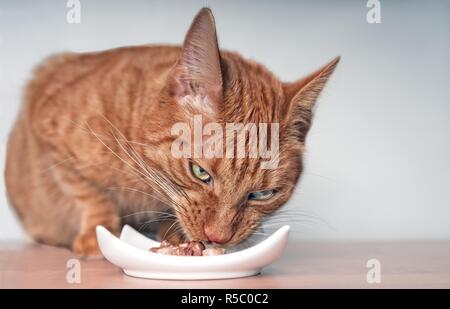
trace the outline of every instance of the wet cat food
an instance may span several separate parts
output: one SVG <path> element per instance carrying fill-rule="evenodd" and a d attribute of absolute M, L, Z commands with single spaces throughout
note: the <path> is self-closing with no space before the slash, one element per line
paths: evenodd
<path fill-rule="evenodd" d="M 202 255 L 205 256 L 212 256 L 225 254 L 225 249 L 220 247 L 215 247 L 213 248 L 207 248 L 203 250 Z"/>
<path fill-rule="evenodd" d="M 168 255 L 185 256 L 208 256 L 221 255 L 225 253 L 225 249 L 218 247 L 210 248 L 206 248 L 202 242 L 198 241 L 191 241 L 177 245 L 177 246 L 173 245 L 166 241 L 162 241 L 159 247 L 154 247 L 150 248 L 150 251 L 156 253 Z"/>

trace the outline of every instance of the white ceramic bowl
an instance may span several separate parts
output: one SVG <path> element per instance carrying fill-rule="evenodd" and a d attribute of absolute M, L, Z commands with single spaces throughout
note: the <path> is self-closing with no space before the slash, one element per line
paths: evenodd
<path fill-rule="evenodd" d="M 119 239 L 102 226 L 97 226 L 96 230 L 98 243 L 101 251 L 107 260 L 123 269 L 125 274 L 136 277 L 156 279 L 192 280 L 234 278 L 250 276 L 260 273 L 261 269 L 270 264 L 280 257 L 286 246 L 290 229 L 288 225 L 282 227 L 269 237 L 258 244 L 242 251 L 215 256 L 171 256 L 150 252 L 149 248 L 159 246 L 160 243 L 144 236 L 126 224 L 123 228 Z"/>

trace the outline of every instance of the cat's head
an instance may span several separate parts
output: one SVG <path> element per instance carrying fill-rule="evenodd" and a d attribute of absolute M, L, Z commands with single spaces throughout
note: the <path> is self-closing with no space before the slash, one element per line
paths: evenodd
<path fill-rule="evenodd" d="M 219 51 L 213 15 L 209 9 L 202 9 L 195 18 L 186 36 L 179 60 L 168 78 L 161 96 L 160 112 L 165 114 L 160 121 L 160 140 L 170 141 L 158 155 L 162 167 L 182 193 L 176 191 L 172 197 L 180 226 L 188 238 L 232 245 L 244 240 L 259 224 L 262 218 L 279 209 L 290 197 L 302 171 L 302 158 L 306 136 L 311 124 L 314 104 L 338 62 L 337 58 L 315 72 L 295 82 L 283 83 L 264 67 L 252 61 L 245 60 L 237 54 Z M 227 157 L 225 148 L 233 144 L 227 135 L 226 123 L 247 125 L 267 123 L 268 146 L 278 150 L 267 157 L 250 158 L 248 154 L 253 141 L 248 136 L 244 139 L 247 152 L 244 159 L 235 153 L 233 158 Z M 216 154 L 207 156 L 203 153 L 195 155 L 195 145 L 210 147 L 211 140 L 204 136 L 202 140 L 195 140 L 196 129 L 195 119 L 202 124 L 202 129 L 209 128 L 209 134 L 222 142 L 222 157 Z M 184 157 L 173 153 L 180 146 L 180 141 L 192 147 L 191 157 Z M 191 135 L 180 136 L 182 128 L 189 128 Z M 217 123 L 222 129 L 223 136 L 216 136 Z M 264 169 L 261 164 L 269 161 L 275 164 Z M 258 128 L 258 136 L 263 136 L 264 132 Z M 278 132 L 272 131 L 278 123 Z M 211 122 L 216 125 L 207 127 Z M 276 134 L 276 140 L 271 139 Z"/>

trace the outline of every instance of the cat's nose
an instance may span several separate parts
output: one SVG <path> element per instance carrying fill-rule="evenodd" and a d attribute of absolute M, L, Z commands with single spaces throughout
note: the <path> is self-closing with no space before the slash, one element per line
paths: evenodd
<path fill-rule="evenodd" d="M 221 235 L 216 232 L 213 231 L 210 227 L 206 226 L 205 225 L 204 230 L 205 234 L 208 240 L 214 243 L 219 244 L 223 244 L 230 240 L 230 237 L 224 236 L 226 235 Z"/>

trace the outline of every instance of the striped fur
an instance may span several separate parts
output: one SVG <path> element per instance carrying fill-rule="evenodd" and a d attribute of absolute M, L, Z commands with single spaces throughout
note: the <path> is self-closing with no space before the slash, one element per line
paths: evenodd
<path fill-rule="evenodd" d="M 53 56 L 39 66 L 27 88 L 23 105 L 9 139 L 6 170 L 6 181 L 9 199 L 28 233 L 36 240 L 47 244 L 68 246 L 81 255 L 97 255 L 98 251 L 94 230 L 101 223 L 116 234 L 125 221 L 140 227 L 149 220 L 161 223 L 161 236 L 177 241 L 185 238 L 205 240 L 205 228 L 231 245 L 244 240 L 258 225 L 261 219 L 275 211 L 289 199 L 302 171 L 302 157 L 305 138 L 311 124 L 313 105 L 339 59 L 295 83 L 282 83 L 261 64 L 242 58 L 238 53 L 218 50 L 213 16 L 208 9 L 202 9 L 193 22 L 183 46 L 150 46 L 128 47 L 93 53 L 80 54 L 70 53 Z M 211 185 L 196 180 L 189 171 L 189 159 L 175 159 L 169 150 L 175 137 L 170 134 L 171 125 L 178 122 L 192 123 L 193 114 L 201 114 L 205 122 L 232 123 L 280 123 L 280 140 L 279 167 L 274 170 L 262 170 L 259 158 L 230 158 L 194 159 L 214 177 Z M 249 192 L 264 189 L 278 189 L 277 195 L 268 202 L 247 201 Z M 209 98 L 196 104 L 187 104 L 185 98 L 190 95 Z"/>

